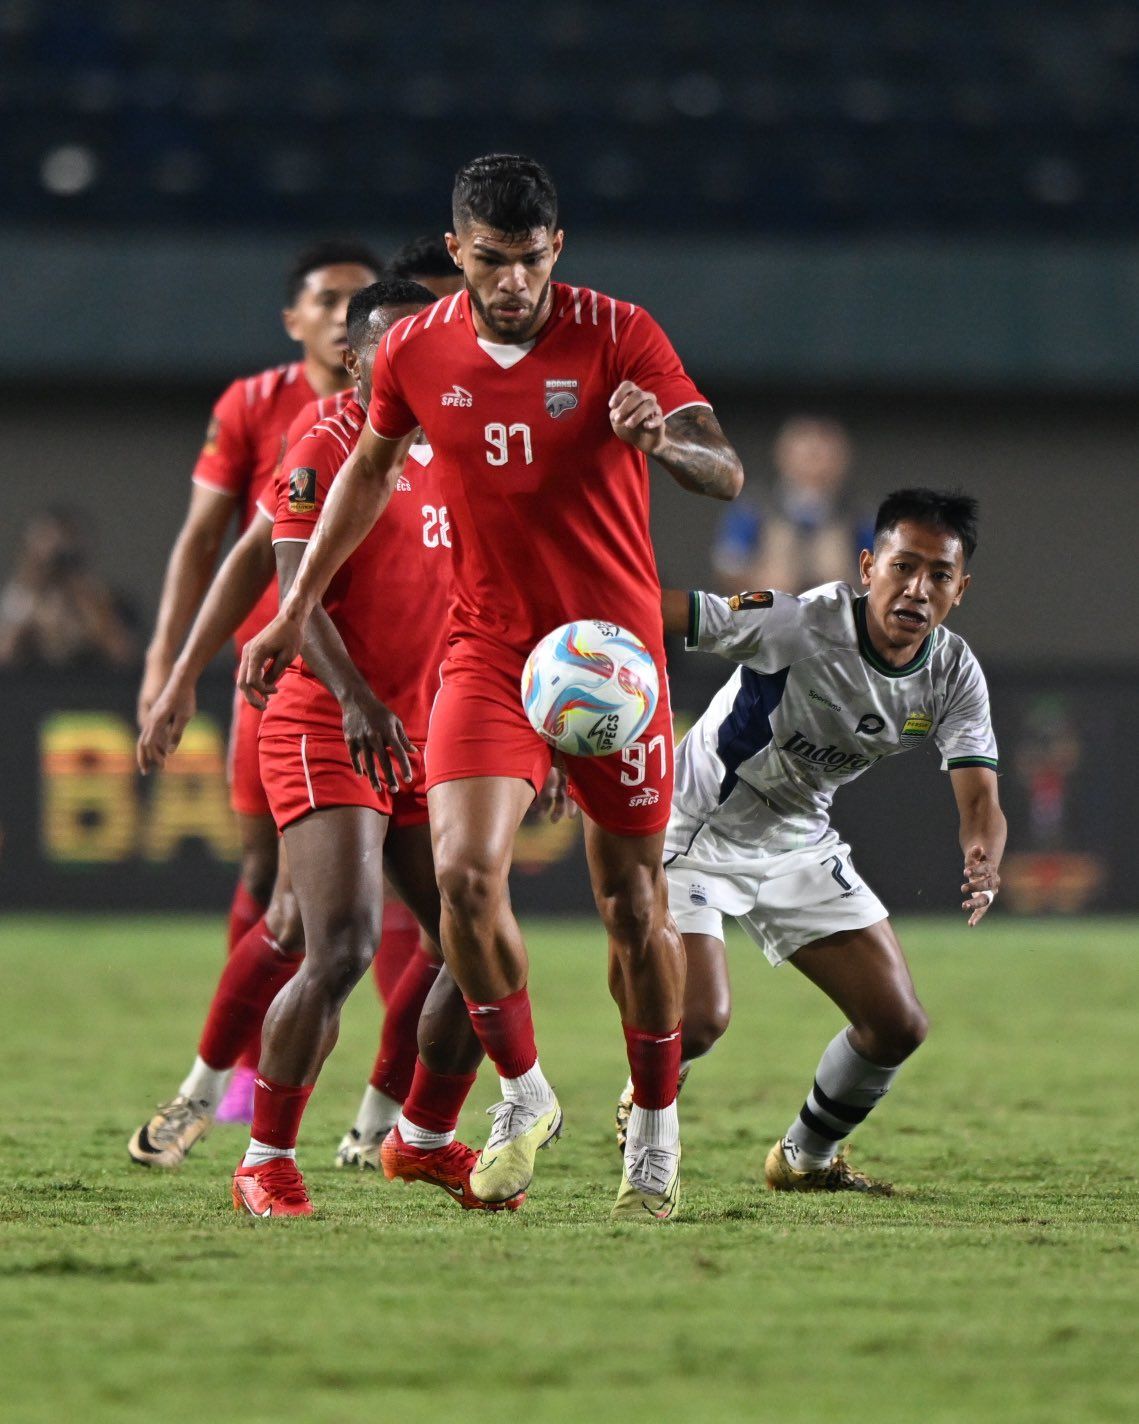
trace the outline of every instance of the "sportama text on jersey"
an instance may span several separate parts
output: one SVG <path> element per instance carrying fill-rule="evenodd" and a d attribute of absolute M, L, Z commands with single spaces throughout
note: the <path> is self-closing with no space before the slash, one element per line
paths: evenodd
<path fill-rule="evenodd" d="M 887 757 L 933 741 L 942 755 L 943 770 L 972 766 L 997 767 L 997 748 L 991 725 L 987 687 L 979 665 L 965 642 L 942 625 L 932 632 L 909 665 L 891 669 L 874 652 L 866 628 L 865 599 L 843 582 L 823 585 L 798 597 L 778 593 L 746 594 L 732 600 L 703 592 L 691 594 L 688 646 L 721 655 L 741 664 L 677 747 L 674 817 L 669 846 L 677 850 L 676 835 L 693 822 L 710 824 L 723 834 L 774 851 L 816 844 L 828 831 L 830 804 L 837 790 Z"/>

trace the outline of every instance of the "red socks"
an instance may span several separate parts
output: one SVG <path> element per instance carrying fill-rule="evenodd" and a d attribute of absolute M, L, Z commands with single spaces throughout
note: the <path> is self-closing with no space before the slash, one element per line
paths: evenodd
<path fill-rule="evenodd" d="M 198 1049 L 199 1056 L 213 1069 L 227 1069 L 252 1052 L 252 1068 L 256 1068 L 261 1026 L 265 1014 L 280 988 L 291 979 L 302 961 L 302 957 L 287 957 L 280 952 L 261 917 L 247 933 L 226 962 L 210 1006 Z"/>
<path fill-rule="evenodd" d="M 295 1148 L 301 1119 L 314 1085 L 293 1085 L 277 1083 L 258 1075 L 254 1087 L 254 1105 L 251 1135 L 255 1142 L 285 1150 Z"/>
<path fill-rule="evenodd" d="M 372 965 L 374 978 L 381 1001 L 388 1006 L 398 981 L 420 945 L 420 927 L 413 915 L 400 901 L 387 897 L 384 904 L 381 941 Z"/>
<path fill-rule="evenodd" d="M 232 954 L 240 942 L 263 916 L 267 908 L 267 904 L 259 902 L 249 891 L 240 879 L 235 889 L 229 912 L 227 954 Z"/>
<path fill-rule="evenodd" d="M 676 1099 L 681 1057 L 681 1027 L 679 1022 L 675 1030 L 668 1034 L 648 1033 L 623 1024 L 632 1079 L 634 1104 L 644 1109 L 659 1110 L 667 1107 Z"/>
<path fill-rule="evenodd" d="M 472 1025 L 487 1055 L 495 1065 L 502 1078 L 517 1078 L 529 1071 L 538 1059 L 528 989 L 524 987 L 505 998 L 487 1003 L 466 1002 Z"/>
<path fill-rule="evenodd" d="M 378 1053 L 370 1080 L 374 1088 L 400 1103 L 406 1099 L 412 1082 L 417 1056 L 417 1027 L 422 1006 L 442 967 L 427 957 L 416 945 L 416 949 L 387 1000 Z"/>
<path fill-rule="evenodd" d="M 403 1105 L 402 1114 L 410 1122 L 426 1131 L 441 1133 L 454 1132 L 461 1109 L 476 1079 L 477 1074 L 459 1075 L 444 1075 L 433 1073 L 417 1058 L 410 1090 Z"/>

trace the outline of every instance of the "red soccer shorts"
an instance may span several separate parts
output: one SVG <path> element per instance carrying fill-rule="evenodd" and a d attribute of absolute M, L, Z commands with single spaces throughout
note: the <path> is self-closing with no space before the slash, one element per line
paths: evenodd
<path fill-rule="evenodd" d="M 231 808 L 237 815 L 264 816 L 270 814 L 270 806 L 261 779 L 258 748 L 258 730 L 262 714 L 248 702 L 236 688 L 227 753 L 227 778 L 229 786 Z"/>
<path fill-rule="evenodd" d="M 263 782 L 278 831 L 314 812 L 344 806 L 363 806 L 391 818 L 393 828 L 416 826 L 427 822 L 427 807 L 422 765 L 418 752 L 411 757 L 414 780 L 412 787 L 392 795 L 386 787 L 378 793 L 366 777 L 356 774 L 343 738 L 317 734 L 274 734 L 260 738 L 260 763 Z"/>
<path fill-rule="evenodd" d="M 513 777 L 528 781 L 539 793 L 552 763 L 552 749 L 534 732 L 523 710 L 520 691 L 521 668 L 505 668 L 499 662 L 479 662 L 462 654 L 443 663 L 441 684 L 432 710 L 426 749 L 428 789 L 447 781 L 488 776 Z M 661 694 L 654 717 L 638 742 L 616 755 L 602 758 L 565 757 L 570 794 L 585 813 L 605 830 L 617 835 L 646 836 L 660 832 L 668 824 L 673 784 L 673 740 L 667 680 L 661 657 L 657 657 Z"/>

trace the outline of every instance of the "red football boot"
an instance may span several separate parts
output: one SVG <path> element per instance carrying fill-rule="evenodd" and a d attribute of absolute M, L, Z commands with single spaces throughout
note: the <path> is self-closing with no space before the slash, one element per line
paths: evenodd
<path fill-rule="evenodd" d="M 474 1194 L 470 1187 L 470 1176 L 478 1155 L 470 1148 L 457 1140 L 442 1148 L 422 1149 L 406 1143 L 399 1134 L 398 1128 L 393 1128 L 384 1140 L 381 1149 L 381 1165 L 387 1180 L 420 1181 L 440 1187 L 465 1210 L 516 1211 L 525 1199 L 525 1193 L 521 1192 L 500 1203 L 484 1201 Z"/>
<path fill-rule="evenodd" d="M 232 1192 L 235 1209 L 259 1218 L 286 1216 L 312 1216 L 312 1205 L 301 1174 L 293 1158 L 279 1157 L 253 1166 L 238 1165 L 233 1177 Z"/>

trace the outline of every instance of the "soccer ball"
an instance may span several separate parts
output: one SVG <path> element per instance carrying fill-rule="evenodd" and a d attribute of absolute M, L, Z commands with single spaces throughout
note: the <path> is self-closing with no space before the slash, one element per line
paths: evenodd
<path fill-rule="evenodd" d="M 526 662 L 521 679 L 522 702 L 531 725 L 540 736 L 559 751 L 577 756 L 605 756 L 618 752 L 636 741 L 654 716 L 659 693 L 658 673 L 648 648 L 633 633 L 613 623 L 597 620 L 579 620 L 555 628 L 534 647 Z"/>

